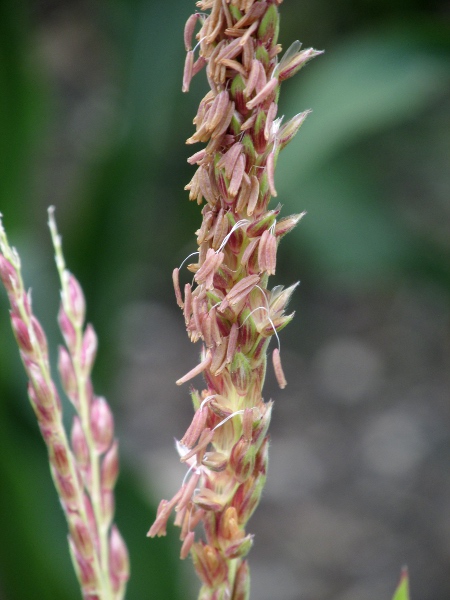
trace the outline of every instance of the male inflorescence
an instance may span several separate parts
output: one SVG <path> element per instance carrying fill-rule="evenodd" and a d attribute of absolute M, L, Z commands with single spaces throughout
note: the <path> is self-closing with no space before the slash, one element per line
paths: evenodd
<path fill-rule="evenodd" d="M 78 281 L 65 267 L 60 237 L 57 231 L 52 209 L 49 210 L 49 220 L 61 285 L 61 302 L 58 321 L 65 344 L 58 348 L 58 367 L 62 387 L 74 410 L 70 439 L 66 432 L 63 421 L 63 406 L 51 371 L 48 345 L 44 330 L 33 312 L 30 291 L 26 292 L 22 278 L 20 258 L 16 250 L 10 246 L 0 217 L 0 278 L 7 292 L 11 308 L 10 313 L 12 326 L 28 380 L 28 395 L 48 451 L 51 473 L 69 528 L 68 541 L 73 564 L 85 600 L 123 600 L 129 573 L 128 551 L 114 521 L 114 489 L 118 474 L 118 444 L 114 436 L 114 424 L 112 412 L 105 398 L 95 395 L 91 377 L 97 349 L 97 337 L 91 324 L 85 325 L 85 299 Z"/>
<path fill-rule="evenodd" d="M 281 389 L 286 385 L 280 357 L 279 331 L 294 317 L 284 313 L 296 285 L 284 289 L 281 285 L 268 290 L 268 277 L 275 274 L 277 248 L 282 237 L 296 226 L 303 214 L 279 218 L 281 206 L 269 208 L 270 198 L 276 196 L 275 169 L 279 153 L 295 135 L 310 111 L 301 112 L 286 123 L 278 115 L 278 99 L 281 82 L 291 77 L 320 52 L 311 49 L 301 50 L 299 42 L 294 42 L 280 60 L 278 0 L 203 0 L 196 3 L 200 10 L 189 18 L 185 26 L 184 39 L 187 53 L 183 78 L 183 91 L 188 91 L 192 77 L 205 67 L 210 90 L 201 101 L 194 121 L 195 133 L 187 140 L 187 144 L 202 143 L 206 145 L 187 160 L 197 168 L 187 188 L 190 199 L 202 206 L 202 223 L 197 232 L 197 261 L 186 266 L 193 274 L 193 282 L 180 287 L 180 269 L 174 269 L 173 280 L 177 302 L 184 315 L 187 332 L 192 342 L 201 341 L 200 361 L 192 370 L 176 382 L 180 385 L 203 373 L 206 386 L 203 391 L 191 390 L 195 413 L 191 424 L 177 446 L 181 461 L 186 464 L 187 472 L 179 490 L 171 500 L 162 500 L 149 536 L 164 535 L 170 514 L 175 511 L 175 524 L 181 528 L 181 559 L 191 554 L 196 571 L 201 581 L 200 600 L 243 600 L 249 597 L 249 572 L 246 558 L 254 537 L 245 530 L 246 524 L 258 504 L 266 478 L 268 454 L 268 429 L 273 402 L 263 402 L 262 391 L 266 371 L 267 351 L 273 335 L 278 343 L 272 353 L 274 372 Z M 193 48 L 195 30 L 198 42 Z"/>

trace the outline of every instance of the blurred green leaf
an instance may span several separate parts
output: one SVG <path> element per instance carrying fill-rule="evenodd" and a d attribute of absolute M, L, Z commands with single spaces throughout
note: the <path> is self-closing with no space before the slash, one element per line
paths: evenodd
<path fill-rule="evenodd" d="M 290 115 L 311 105 L 314 111 L 279 162 L 276 179 L 279 197 L 291 212 L 308 211 L 308 216 L 295 231 L 290 243 L 299 248 L 309 247 L 315 268 L 347 284 L 367 286 L 397 276 L 414 250 L 415 239 L 399 222 L 380 184 L 381 178 L 374 170 L 363 144 L 365 138 L 418 115 L 450 86 L 450 75 L 445 57 L 435 53 L 416 37 L 415 32 L 406 30 L 395 32 L 386 32 L 356 37 L 315 60 L 305 72 L 301 72 L 290 89 L 282 111 Z"/>
<path fill-rule="evenodd" d="M 167 272 L 171 263 L 169 253 L 161 252 L 174 225 L 182 230 L 185 237 L 190 234 L 185 225 L 177 222 L 178 204 L 167 199 L 186 198 L 177 175 L 183 169 L 189 173 L 184 157 L 180 158 L 175 177 L 173 173 L 174 149 L 171 145 L 172 135 L 176 138 L 176 151 L 180 154 L 184 149 L 178 121 L 180 117 L 178 105 L 183 98 L 181 85 L 184 57 L 182 30 L 191 8 L 179 0 L 169 3 L 162 12 L 158 5 L 140 0 L 114 0 L 113 8 L 107 3 L 102 13 L 106 22 L 115 33 L 122 77 L 121 105 L 112 129 L 107 150 L 88 166 L 76 191 L 75 209 L 66 235 L 67 253 L 71 258 L 72 266 L 88 289 L 92 288 L 90 309 L 103 340 L 113 312 L 124 300 L 124 293 L 128 299 L 141 294 L 144 286 L 154 294 L 163 288 L 158 271 Z M 150 262 L 157 254 L 159 267 L 149 277 Z M 191 114 L 183 120 L 187 138 L 192 118 Z M 179 44 L 172 43 L 172 31 L 180 32 Z M 105 293 L 109 299 L 108 311 L 103 310 Z M 164 281 L 167 290 L 170 280 L 168 276 Z M 100 298 L 94 292 L 101 289 Z"/>
<path fill-rule="evenodd" d="M 329 162 L 319 177 L 311 177 L 303 180 L 281 197 L 287 199 L 285 213 L 298 212 L 300 207 L 308 213 L 286 242 L 294 247 L 294 255 L 306 245 L 314 270 L 348 285 L 354 283 L 363 287 L 374 285 L 380 277 L 387 278 L 397 275 L 412 250 L 412 241 L 404 231 L 397 226 L 389 207 L 378 201 L 381 194 L 378 181 L 367 170 L 363 161 L 356 151 Z"/>
<path fill-rule="evenodd" d="M 408 571 L 406 567 L 403 567 L 399 583 L 392 600 L 409 600 L 410 596 L 409 595 L 409 582 Z"/>
<path fill-rule="evenodd" d="M 126 136 L 132 135 L 137 149 L 145 151 L 148 164 L 152 157 L 148 152 L 158 157 L 165 156 L 173 114 L 174 100 L 181 95 L 182 66 L 184 61 L 184 54 L 181 35 L 178 40 L 181 43 L 175 43 L 171 32 L 182 32 L 186 20 L 190 13 L 190 7 L 180 0 L 167 3 L 162 12 L 160 4 L 141 0 L 126 1 L 122 0 L 115 0 L 113 11 L 110 2 L 104 5 L 104 17 L 122 33 L 120 53 L 125 58 L 124 69 L 124 128 L 122 133 Z M 123 27 L 124 18 L 128 27 Z"/>
<path fill-rule="evenodd" d="M 16 398 L 21 409 L 16 407 L 16 416 L 3 402 L 0 406 L 0 429 L 1 447 L 0 476 L 4 493 L 0 494 L 1 533 L 0 556 L 0 580 L 9 600 L 23 600 L 60 598 L 75 600 L 79 598 L 78 587 L 69 556 L 67 542 L 67 528 L 50 475 L 45 447 L 42 442 L 39 453 L 37 425 L 32 431 L 20 414 L 32 410 L 27 404 L 26 393 L 23 387 L 23 398 Z"/>
<path fill-rule="evenodd" d="M 25 16 L 25 6 L 22 0 L 0 2 L 0 147 L 0 211 L 10 214 L 10 222 L 15 219 L 13 226 L 20 221 L 20 210 L 24 208 L 30 189 L 30 178 L 34 144 L 42 110 L 41 88 L 37 85 L 36 72 L 32 70 L 29 62 L 28 41 L 30 37 Z"/>
<path fill-rule="evenodd" d="M 287 87 L 287 97 L 282 107 L 284 113 L 290 116 L 310 107 L 314 112 L 290 147 L 290 154 L 294 155 L 298 167 L 293 171 L 281 161 L 278 173 L 281 182 L 286 177 L 304 175 L 336 153 L 358 140 L 394 124 L 412 118 L 450 87 L 450 72 L 448 68 L 448 57 L 434 52 L 418 38 L 415 30 L 406 29 L 395 32 L 386 31 L 358 36 L 347 40 L 338 47 L 326 48 L 326 54 L 316 59 L 294 79 L 291 88 Z"/>
<path fill-rule="evenodd" d="M 127 600 L 142 600 L 147 597 L 153 600 L 178 600 L 182 596 L 181 592 L 182 586 L 180 574 L 181 567 L 179 557 L 179 532 L 174 532 L 174 528 L 169 528 L 167 537 L 150 539 L 145 535 L 156 513 L 156 507 L 150 506 L 141 491 L 142 487 L 128 469 L 122 469 L 116 492 L 117 509 L 116 522 L 128 546 L 130 555 L 131 576 L 127 586 Z"/>

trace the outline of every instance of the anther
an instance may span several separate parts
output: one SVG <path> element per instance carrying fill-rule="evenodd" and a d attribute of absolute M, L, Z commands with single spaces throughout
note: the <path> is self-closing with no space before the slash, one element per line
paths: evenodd
<path fill-rule="evenodd" d="M 287 383 L 282 367 L 281 362 L 279 349 L 275 348 L 272 355 L 273 362 L 273 366 L 276 378 L 280 388 L 283 389 L 286 387 Z"/>
<path fill-rule="evenodd" d="M 195 540 L 195 535 L 194 531 L 189 531 L 184 539 L 180 552 L 180 558 L 181 560 L 185 559 L 188 555 L 191 548 Z M 190 516 L 189 514 L 189 518 L 190 520 Z"/>
<path fill-rule="evenodd" d="M 202 372 L 210 366 L 212 358 L 210 350 L 208 350 L 203 361 L 186 374 L 181 378 L 176 381 L 176 385 L 180 385 L 188 381 Z"/>
<path fill-rule="evenodd" d="M 178 306 L 183 309 L 184 307 L 184 303 L 181 294 L 181 292 L 179 284 L 179 269 L 174 268 L 172 276 L 174 288 L 177 302 Z"/>
<path fill-rule="evenodd" d="M 188 504 L 192 497 L 200 477 L 201 471 L 197 472 L 194 472 L 189 481 L 186 485 L 182 496 L 175 509 L 178 513 L 184 509 L 187 508 Z"/>

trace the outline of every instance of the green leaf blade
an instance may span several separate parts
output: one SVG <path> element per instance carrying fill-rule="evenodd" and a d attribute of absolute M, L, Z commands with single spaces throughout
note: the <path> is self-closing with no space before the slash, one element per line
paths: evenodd
<path fill-rule="evenodd" d="M 405 566 L 402 570 L 399 583 L 396 590 L 392 600 L 410 600 L 409 589 L 409 579 L 408 570 Z"/>

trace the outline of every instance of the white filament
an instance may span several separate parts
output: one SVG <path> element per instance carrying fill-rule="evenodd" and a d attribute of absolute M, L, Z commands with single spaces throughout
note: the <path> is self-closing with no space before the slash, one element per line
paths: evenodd
<path fill-rule="evenodd" d="M 233 226 L 231 230 L 224 239 L 221 244 L 216 253 L 217 254 L 221 251 L 228 241 L 231 236 L 234 232 L 237 229 L 241 227 L 245 224 L 250 222 L 249 220 L 245 219 L 239 221 Z"/>
<path fill-rule="evenodd" d="M 244 320 L 240 327 L 238 328 L 240 328 L 244 325 L 246 321 L 252 314 L 258 310 L 264 310 L 268 313 L 267 318 L 269 321 L 274 331 L 274 333 L 277 339 L 279 352 L 281 353 L 281 348 L 280 339 L 277 332 L 273 322 L 270 317 L 268 309 L 264 307 L 260 306 L 251 311 Z"/>
<path fill-rule="evenodd" d="M 216 430 L 223 425 L 229 420 L 233 418 L 235 416 L 239 414 L 244 414 L 245 411 L 243 410 L 239 410 L 234 412 L 221 421 L 221 422 L 214 427 L 212 431 L 214 431 Z"/>
<path fill-rule="evenodd" d="M 198 255 L 199 253 L 198 251 L 190 254 L 184 259 L 179 268 L 180 271 L 182 267 L 189 258 L 195 255 Z"/>
<path fill-rule="evenodd" d="M 217 395 L 212 395 L 210 396 L 209 396 L 203 400 L 199 408 L 200 412 L 201 411 L 206 403 L 213 398 L 217 397 L 215 396 Z"/>
<path fill-rule="evenodd" d="M 221 422 L 214 427 L 212 431 L 214 431 L 218 428 L 225 424 L 227 421 L 231 419 L 235 416 L 239 414 L 244 414 L 245 412 L 245 410 L 239 410 L 234 412 L 221 421 Z M 256 405 L 255 407 L 251 407 L 250 410 L 257 410 L 257 409 Z"/>

